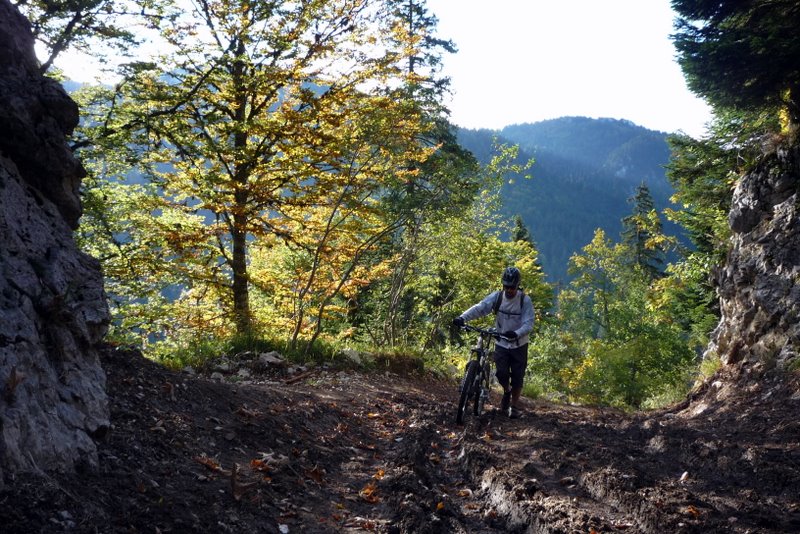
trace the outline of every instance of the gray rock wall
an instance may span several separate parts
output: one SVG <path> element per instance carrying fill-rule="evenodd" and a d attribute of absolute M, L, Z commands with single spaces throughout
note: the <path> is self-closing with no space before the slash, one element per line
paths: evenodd
<path fill-rule="evenodd" d="M 785 368 L 795 365 L 800 343 L 800 223 L 798 208 L 800 188 L 800 149 L 781 149 L 764 159 L 754 171 L 744 176 L 735 189 L 729 220 L 733 232 L 733 245 L 724 267 L 717 276 L 722 315 L 720 323 L 714 333 L 710 350 L 715 351 L 728 366 L 737 366 L 746 372 Z"/>
<path fill-rule="evenodd" d="M 0 151 L 11 157 L 25 180 L 56 205 L 68 224 L 75 229 L 81 213 L 79 193 L 80 180 L 86 173 L 65 142 L 65 135 L 71 132 L 78 122 L 78 107 L 69 97 L 59 83 L 40 75 L 28 22 L 8 0 L 0 0 Z"/>
<path fill-rule="evenodd" d="M 99 263 L 79 251 L 71 235 L 80 215 L 78 188 L 84 170 L 66 145 L 66 137 L 78 123 L 77 108 L 58 83 L 38 75 L 28 23 L 7 0 L 0 0 L 0 481 L 21 471 L 68 469 L 97 462 L 94 438 L 107 429 L 109 417 L 104 374 L 99 363 L 97 348 L 107 329 L 109 318 Z"/>

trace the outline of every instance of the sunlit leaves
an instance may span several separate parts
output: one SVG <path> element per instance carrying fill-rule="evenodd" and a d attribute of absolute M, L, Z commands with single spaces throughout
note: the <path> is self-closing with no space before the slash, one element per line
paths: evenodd
<path fill-rule="evenodd" d="M 127 294 L 130 308 L 160 301 L 165 287 L 172 288 L 169 301 L 181 318 L 174 321 L 196 331 L 222 333 L 232 325 L 242 334 L 258 326 L 291 325 L 293 342 L 300 337 L 314 339 L 326 318 L 347 313 L 342 301 L 352 298 L 384 261 L 370 259 L 378 243 L 411 216 L 412 211 L 389 209 L 392 192 L 418 180 L 421 168 L 439 147 L 421 142 L 433 124 L 423 118 L 419 104 L 393 87 L 403 78 L 402 59 L 415 48 L 388 38 L 393 23 L 373 0 L 253 3 L 233 0 L 198 1 L 173 24 L 163 27 L 164 46 L 161 61 L 130 70 L 108 113 L 87 126 L 86 135 L 117 147 L 141 172 L 147 185 L 136 202 L 121 202 L 130 212 L 115 214 L 116 219 L 139 218 L 126 238 L 128 247 L 162 259 L 151 266 L 153 277 L 169 278 L 170 282 L 143 292 L 121 279 L 120 294 Z M 122 178 L 108 179 L 112 153 L 94 152 L 102 182 L 123 184 L 112 196 L 119 199 L 135 193 Z M 365 42 L 382 43 L 373 50 L 363 48 Z M 126 172 L 122 165 L 110 175 Z M 105 233 L 113 242 L 114 230 Z"/>
<path fill-rule="evenodd" d="M 661 242 L 660 224 L 650 219 L 654 212 L 643 209 L 628 219 L 630 225 L 643 225 L 632 238 L 620 243 L 613 243 L 602 230 L 597 230 L 592 241 L 570 259 L 570 271 L 574 279 L 559 295 L 559 324 L 546 328 L 532 346 L 531 367 L 557 375 L 559 380 L 541 380 L 542 384 L 568 394 L 571 398 L 584 402 L 639 407 L 648 399 L 656 398 L 666 389 L 683 390 L 686 372 L 694 357 L 685 324 L 671 320 L 677 310 L 673 308 L 668 288 L 672 278 L 654 277 L 641 262 L 642 252 Z"/>

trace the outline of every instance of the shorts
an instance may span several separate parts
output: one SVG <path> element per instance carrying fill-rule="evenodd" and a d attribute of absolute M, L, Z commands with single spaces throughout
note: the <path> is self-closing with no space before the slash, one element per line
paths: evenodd
<path fill-rule="evenodd" d="M 508 387 L 510 378 L 510 383 L 511 389 L 521 388 L 523 384 L 523 379 L 527 367 L 528 353 L 528 343 L 519 347 L 513 348 L 507 348 L 499 346 L 495 346 L 495 354 L 494 359 L 496 366 L 496 374 L 498 381 L 504 388 Z"/>

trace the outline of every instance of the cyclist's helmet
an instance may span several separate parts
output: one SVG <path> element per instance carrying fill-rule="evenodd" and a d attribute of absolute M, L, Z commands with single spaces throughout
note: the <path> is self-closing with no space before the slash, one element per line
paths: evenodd
<path fill-rule="evenodd" d="M 507 267 L 504 271 L 502 277 L 502 285 L 516 288 L 519 286 L 521 279 L 521 274 L 518 268 L 514 267 Z"/>

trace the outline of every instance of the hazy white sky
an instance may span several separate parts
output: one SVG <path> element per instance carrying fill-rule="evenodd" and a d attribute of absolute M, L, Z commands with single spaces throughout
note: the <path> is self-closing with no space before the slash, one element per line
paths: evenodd
<path fill-rule="evenodd" d="M 647 128 L 668 132 L 680 130 L 699 137 L 711 115 L 708 106 L 687 89 L 670 40 L 674 15 L 667 0 L 428 0 L 428 7 L 439 19 L 439 36 L 453 40 L 460 51 L 445 58 L 445 72 L 451 77 L 453 97 L 450 104 L 452 122 L 463 127 L 497 129 L 510 124 L 532 122 L 565 116 L 605 117 L 628 120 Z"/>
<path fill-rule="evenodd" d="M 439 36 L 453 40 L 460 52 L 445 57 L 445 72 L 451 77 L 453 98 L 448 102 L 453 122 L 461 127 L 498 129 L 510 124 L 532 122 L 565 116 L 605 117 L 628 120 L 647 128 L 668 132 L 681 130 L 696 137 L 701 135 L 710 116 L 708 105 L 688 91 L 681 71 L 674 59 L 675 53 L 669 37 L 674 17 L 669 0 L 427 0 L 428 9 L 439 18 Z M 66 57 L 59 63 L 75 81 L 91 81 L 95 74 L 86 59 L 68 62 Z"/>

